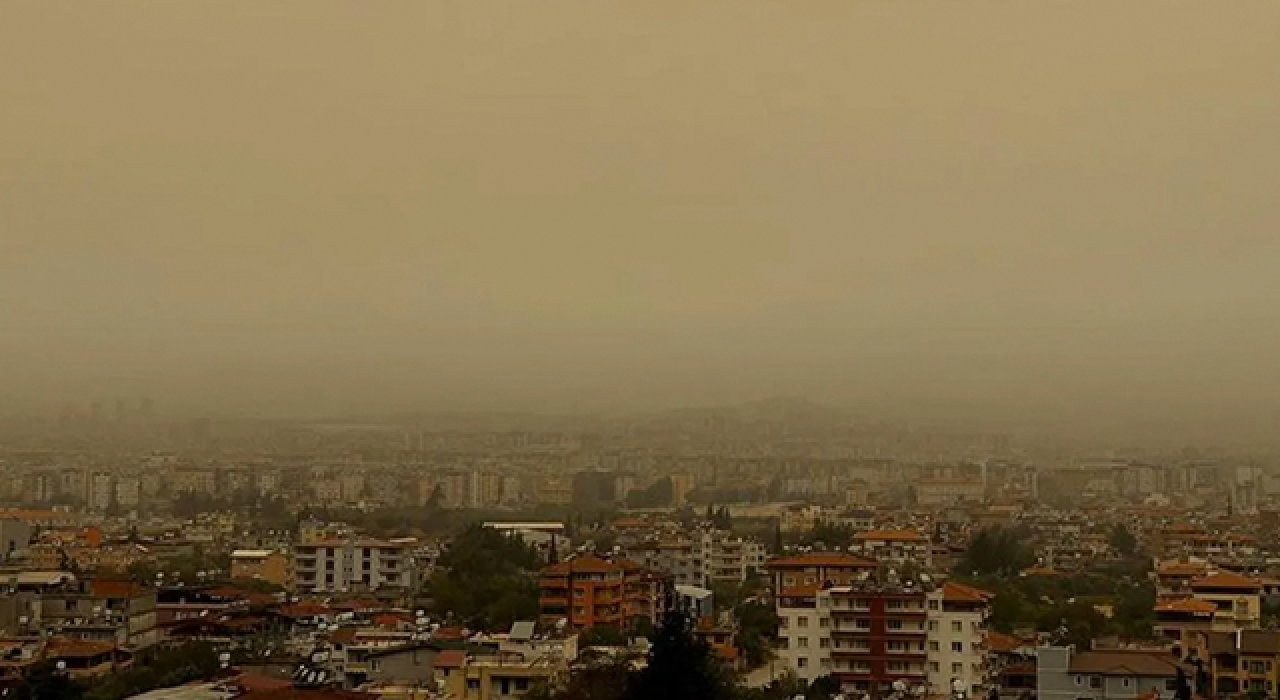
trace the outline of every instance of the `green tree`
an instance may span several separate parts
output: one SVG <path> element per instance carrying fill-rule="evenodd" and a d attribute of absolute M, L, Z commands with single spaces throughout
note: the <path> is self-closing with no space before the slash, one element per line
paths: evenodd
<path fill-rule="evenodd" d="M 538 569 L 540 562 L 538 553 L 518 539 L 479 525 L 472 525 L 458 535 L 438 560 L 438 569 L 426 585 L 436 612 L 453 618 L 474 629 L 505 630 L 516 620 L 536 618 L 539 611 L 537 586 L 530 574 Z"/>
<path fill-rule="evenodd" d="M 1020 528 L 993 527 L 978 532 L 971 539 L 957 568 L 957 575 L 996 575 L 1006 577 L 1016 576 L 1020 572 L 1035 562 L 1033 552 L 1025 543 L 1029 533 Z"/>
<path fill-rule="evenodd" d="M 647 667 L 634 677 L 626 696 L 627 700 L 651 700 L 655 698 L 666 700 L 734 700 L 735 687 L 731 677 L 713 656 L 710 646 L 694 634 L 691 620 L 683 611 L 675 610 L 665 615 L 653 638 Z"/>
<path fill-rule="evenodd" d="M 778 638 L 779 619 L 772 605 L 756 601 L 747 601 L 739 604 L 734 611 L 739 626 L 738 635 L 738 648 L 748 666 L 755 669 L 769 660 L 773 642 Z"/>
<path fill-rule="evenodd" d="M 13 700 L 79 700 L 85 696 L 84 688 L 70 679 L 65 672 L 59 672 L 52 662 L 43 662 L 33 666 L 24 676 L 21 682 L 13 688 L 13 692 L 7 697 Z"/>
<path fill-rule="evenodd" d="M 1132 557 L 1137 551 L 1138 543 L 1135 537 L 1123 523 L 1117 523 L 1112 528 L 1109 534 L 1108 539 L 1109 544 L 1113 550 L 1123 557 Z"/>

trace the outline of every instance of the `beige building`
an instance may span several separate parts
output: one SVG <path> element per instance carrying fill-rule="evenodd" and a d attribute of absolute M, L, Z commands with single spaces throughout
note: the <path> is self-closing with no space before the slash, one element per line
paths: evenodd
<path fill-rule="evenodd" d="M 231 579 L 236 580 L 250 579 L 265 581 L 292 591 L 294 585 L 292 558 L 284 552 L 269 550 L 236 550 L 231 553 Z"/>

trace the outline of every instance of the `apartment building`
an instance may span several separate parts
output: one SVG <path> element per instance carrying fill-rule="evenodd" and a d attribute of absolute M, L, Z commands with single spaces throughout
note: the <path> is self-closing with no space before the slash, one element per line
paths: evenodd
<path fill-rule="evenodd" d="M 462 700 L 500 700 L 524 696 L 537 682 L 547 680 L 566 669 L 563 659 L 537 658 L 529 660 L 498 656 L 469 656 L 457 651 L 443 651 L 435 658 L 435 667 L 439 672 L 448 696 Z"/>
<path fill-rule="evenodd" d="M 841 553 L 811 553 L 771 559 L 766 565 L 772 579 L 776 610 L 780 622 L 779 641 L 777 651 L 779 663 L 809 682 L 832 671 L 833 663 L 830 653 L 832 639 L 830 634 L 831 618 L 829 611 L 819 609 L 819 594 L 832 586 L 852 584 L 869 577 L 876 569 L 876 563 Z M 831 603 L 829 595 L 822 598 L 828 609 Z"/>
<path fill-rule="evenodd" d="M 296 587 L 299 592 L 317 593 L 362 590 L 372 591 L 390 589 L 411 590 L 415 583 L 415 569 L 413 552 L 418 540 L 411 538 L 387 540 L 349 538 L 330 540 L 317 540 L 295 545 L 293 556 L 293 565 Z"/>
<path fill-rule="evenodd" d="M 158 642 L 156 603 L 157 599 L 155 590 L 130 582 L 98 579 L 84 582 L 71 582 L 43 591 L 33 607 L 36 616 L 35 625 L 50 635 L 84 640 L 109 642 L 134 650 L 151 647 Z"/>
<path fill-rule="evenodd" d="M 625 556 L 649 568 L 665 572 L 673 576 L 678 585 L 708 587 L 715 583 L 739 584 L 746 581 L 749 577 L 764 571 L 767 555 L 765 546 L 758 541 L 735 536 L 727 532 L 710 528 L 699 528 L 691 534 L 683 534 L 642 542 L 627 548 Z"/>
<path fill-rule="evenodd" d="M 970 697 L 982 697 L 988 687 L 990 666 L 988 662 L 987 637 L 992 593 L 956 582 L 947 582 L 927 595 L 928 617 L 928 687 L 935 692 L 946 692 L 955 687 L 957 681 L 969 690 Z"/>
<path fill-rule="evenodd" d="M 549 566 L 541 572 L 540 585 L 541 622 L 545 625 L 553 625 L 559 620 L 565 620 L 570 628 L 582 630 L 601 625 L 623 629 L 627 619 L 626 582 L 626 569 L 623 565 L 591 555 L 585 555 Z"/>
<path fill-rule="evenodd" d="M 1229 697 L 1244 694 L 1261 697 L 1273 697 L 1280 682 L 1280 633 L 1274 630 L 1239 630 L 1234 632 L 1210 632 L 1199 634 L 1196 645 L 1197 658 L 1207 660 L 1207 668 L 1210 678 L 1210 692 L 1213 697 Z"/>
<path fill-rule="evenodd" d="M 1192 581 L 1191 586 L 1192 595 L 1194 599 L 1213 604 L 1215 608 L 1213 620 L 1214 629 L 1224 631 L 1259 628 L 1261 623 L 1262 582 L 1257 579 L 1242 576 L 1228 572 L 1220 572 Z"/>
<path fill-rule="evenodd" d="M 931 567 L 932 551 L 929 538 L 914 530 L 871 530 L 855 534 L 850 548 L 851 552 L 866 558 L 902 567 L 908 563 L 925 568 Z"/>

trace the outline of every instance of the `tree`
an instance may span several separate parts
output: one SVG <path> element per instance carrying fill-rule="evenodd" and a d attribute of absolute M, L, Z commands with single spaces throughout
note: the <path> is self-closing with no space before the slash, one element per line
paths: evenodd
<path fill-rule="evenodd" d="M 741 602 L 735 609 L 735 616 L 738 621 L 738 647 L 749 667 L 756 668 L 768 661 L 772 644 L 778 637 L 779 619 L 773 606 L 756 601 Z"/>
<path fill-rule="evenodd" d="M 688 615 L 678 609 L 667 613 L 654 636 L 647 667 L 635 676 L 626 696 L 627 700 L 650 700 L 657 697 L 666 700 L 732 700 L 735 695 L 732 679 L 719 664 L 708 645 L 694 634 L 692 622 Z"/>
<path fill-rule="evenodd" d="M 632 677 L 625 660 L 589 666 L 573 673 L 560 688 L 545 682 L 533 686 L 525 696 L 525 700 L 626 700 Z"/>
<path fill-rule="evenodd" d="M 516 620 L 535 618 L 539 613 L 538 588 L 528 573 L 539 568 L 540 555 L 519 539 L 479 525 L 473 525 L 457 536 L 438 561 L 439 567 L 426 586 L 433 600 L 433 609 L 442 615 L 451 616 L 474 629 L 505 630 Z"/>
<path fill-rule="evenodd" d="M 1028 534 L 1019 529 L 1000 527 L 994 527 L 980 531 L 972 537 L 957 568 L 958 575 L 996 575 L 1006 577 L 1014 576 L 1034 563 L 1034 555 L 1024 542 Z"/>
<path fill-rule="evenodd" d="M 8 697 L 14 700 L 79 700 L 85 696 L 84 688 L 71 680 L 64 672 L 58 671 L 53 662 L 43 662 L 37 664 L 30 669 Z"/>
<path fill-rule="evenodd" d="M 839 694 L 842 689 L 841 682 L 835 676 L 828 674 L 815 679 L 810 685 L 805 696 L 807 700 L 830 700 Z"/>
<path fill-rule="evenodd" d="M 1123 523 L 1117 523 L 1112 528 L 1109 534 L 1108 539 L 1109 544 L 1113 550 L 1123 557 L 1131 557 L 1136 553 L 1138 544 L 1136 538 Z"/>
<path fill-rule="evenodd" d="M 854 530 L 851 526 L 837 524 L 823 521 L 817 524 L 804 538 L 803 543 L 815 547 L 820 546 L 824 549 L 847 549 L 853 540 Z"/>

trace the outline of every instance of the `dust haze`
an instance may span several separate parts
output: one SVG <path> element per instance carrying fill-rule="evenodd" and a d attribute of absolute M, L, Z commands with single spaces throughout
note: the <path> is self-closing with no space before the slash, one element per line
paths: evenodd
<path fill-rule="evenodd" d="M 1280 4 L 1272 2 L 687 2 L 60 2 L 0 1 L 0 410 L 121 395 L 149 396 L 171 409 L 278 416 L 409 410 L 625 411 L 791 395 L 913 419 L 1071 433 L 1156 434 L 1274 443 L 1280 418 Z"/>

